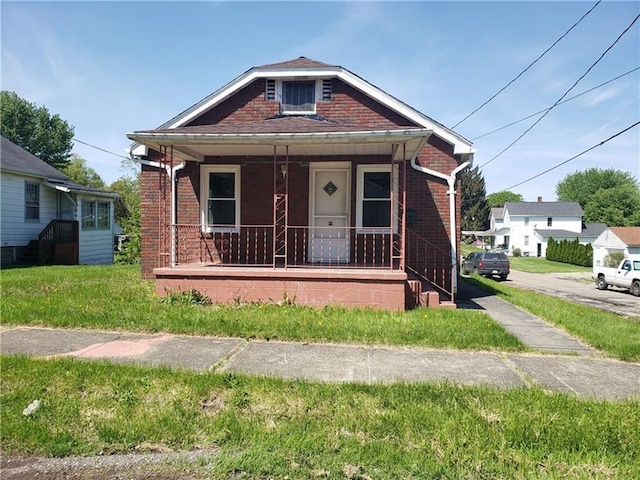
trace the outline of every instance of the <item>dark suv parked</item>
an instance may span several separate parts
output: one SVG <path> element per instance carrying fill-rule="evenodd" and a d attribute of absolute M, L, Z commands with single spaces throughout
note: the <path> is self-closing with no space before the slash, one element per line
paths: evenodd
<path fill-rule="evenodd" d="M 501 252 L 472 252 L 465 257 L 462 262 L 462 272 L 467 274 L 474 273 L 488 277 L 495 276 L 499 276 L 501 280 L 506 280 L 510 272 L 510 267 L 508 258 L 506 254 Z"/>

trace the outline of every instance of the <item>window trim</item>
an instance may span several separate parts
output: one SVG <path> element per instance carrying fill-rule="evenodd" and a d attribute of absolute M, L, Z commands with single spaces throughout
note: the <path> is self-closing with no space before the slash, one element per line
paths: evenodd
<path fill-rule="evenodd" d="M 208 164 L 206 165 L 201 165 L 200 176 L 200 202 L 201 230 L 205 233 L 213 233 L 217 232 L 224 233 L 240 233 L 241 179 L 241 165 L 216 165 Z M 235 224 L 231 226 L 218 226 L 207 224 L 209 199 L 208 195 L 209 189 L 209 173 L 235 173 L 234 189 L 236 206 L 235 211 Z"/>
<path fill-rule="evenodd" d="M 280 104 L 281 115 L 314 115 L 317 111 L 317 103 L 322 97 L 322 79 L 296 78 L 292 78 L 290 79 L 286 79 L 276 80 L 276 97 Z M 284 98 L 284 84 L 300 82 L 307 83 L 314 82 L 315 86 L 314 93 L 313 109 L 311 110 L 300 111 L 296 110 L 293 111 L 289 110 L 285 110 L 283 98 Z"/>
<path fill-rule="evenodd" d="M 24 218 L 25 222 L 34 223 L 39 223 L 40 221 L 41 192 L 40 183 L 36 182 L 24 181 Z M 37 201 L 31 203 L 38 203 L 35 205 L 30 205 L 27 199 L 27 191 L 29 186 L 33 186 L 36 187 L 37 197 Z M 27 215 L 28 208 L 37 208 L 37 217 L 31 217 Z"/>
<path fill-rule="evenodd" d="M 80 226 L 82 231 L 112 230 L 113 222 L 112 216 L 113 212 L 112 201 L 81 199 L 80 202 Z M 98 212 L 101 205 L 108 205 L 108 224 L 105 226 L 100 226 Z M 89 204 L 93 205 L 93 211 L 91 215 L 92 221 L 93 219 L 92 225 L 85 226 L 84 222 L 85 218 L 84 211 L 84 206 Z"/>
<path fill-rule="evenodd" d="M 364 185 L 364 177 L 365 173 L 378 172 L 391 172 L 391 165 L 379 164 L 359 164 L 356 168 L 356 233 L 361 234 L 383 234 L 398 233 L 398 229 L 399 201 L 398 197 L 399 185 L 399 170 L 398 165 L 394 165 L 393 172 L 391 176 L 392 185 L 390 193 L 391 197 L 390 199 L 393 205 L 393 211 L 391 220 L 392 226 L 388 227 L 362 227 L 363 217 Z"/>

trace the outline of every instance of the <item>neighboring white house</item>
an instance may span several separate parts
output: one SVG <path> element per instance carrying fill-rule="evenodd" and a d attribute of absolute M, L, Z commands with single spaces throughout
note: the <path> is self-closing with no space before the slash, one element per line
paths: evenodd
<path fill-rule="evenodd" d="M 583 244 L 592 243 L 602 231 L 606 228 L 606 224 L 584 224 L 582 220 L 583 210 L 577 202 L 545 202 L 539 197 L 537 202 L 506 202 L 503 208 L 491 208 L 490 229 L 482 234 L 493 238 L 492 247 L 501 248 L 512 254 L 515 248 L 520 250 L 522 255 L 542 257 L 546 256 L 546 250 L 548 241 L 551 237 L 559 241 L 564 239 L 571 240 L 578 238 L 579 242 Z"/>
<path fill-rule="evenodd" d="M 609 227 L 602 232 L 593 243 L 593 266 L 602 266 L 604 263 L 604 258 L 608 255 L 614 253 L 620 253 L 627 257 L 634 255 L 640 255 L 640 227 Z"/>
<path fill-rule="evenodd" d="M 5 138 L 0 136 L 1 148 L 0 166 L 1 188 L 0 244 L 3 265 L 16 263 L 29 248 L 35 248 L 42 258 L 43 243 L 47 243 L 49 262 L 57 255 L 75 259 L 63 263 L 98 264 L 108 264 L 113 262 L 114 223 L 114 201 L 118 194 L 94 189 L 74 183 L 71 179 L 45 162 Z M 45 240 L 39 241 L 41 234 Z M 71 241 L 69 235 L 75 236 Z"/>

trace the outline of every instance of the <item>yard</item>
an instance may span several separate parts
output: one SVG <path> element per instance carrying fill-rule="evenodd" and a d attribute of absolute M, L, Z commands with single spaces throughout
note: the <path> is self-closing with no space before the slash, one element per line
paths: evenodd
<path fill-rule="evenodd" d="M 2 357 L 1 400 L 3 415 L 0 437 L 3 455 L 39 455 L 56 457 L 195 450 L 211 451 L 211 455 L 199 461 L 166 465 L 139 478 L 509 478 L 633 478 L 640 477 L 640 404 L 636 401 L 610 402 L 578 399 L 568 395 L 548 393 L 539 388 L 506 390 L 445 384 L 337 385 L 213 373 L 197 374 L 166 369 L 58 359 L 46 361 L 21 357 Z M 309 341 L 328 341 L 510 351 L 521 351 L 525 348 L 482 313 L 471 311 L 444 311 L 423 309 L 395 313 L 329 308 L 316 310 L 295 306 L 295 299 L 282 299 L 266 304 L 240 304 L 229 306 L 208 306 L 195 294 L 156 299 L 152 282 L 141 280 L 135 266 L 105 267 L 48 267 L 2 270 L 2 328 L 19 325 L 177 333 Z M 532 294 L 503 289 L 501 284 L 487 280 L 485 286 L 526 309 L 550 309 L 566 328 L 579 323 L 587 310 L 572 310 Z M 604 335 L 614 338 L 600 347 L 610 355 L 640 359 L 632 350 L 616 351 L 611 343 L 624 343 L 633 331 L 616 322 Z M 32 416 L 22 416 L 22 410 L 37 397 L 42 400 L 41 408 Z M 586 337 L 600 335 L 595 327 L 584 328 Z"/>

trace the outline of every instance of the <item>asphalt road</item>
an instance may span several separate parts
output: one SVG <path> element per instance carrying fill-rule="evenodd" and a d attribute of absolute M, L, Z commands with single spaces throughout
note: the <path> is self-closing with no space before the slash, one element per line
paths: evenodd
<path fill-rule="evenodd" d="M 567 300 L 614 312 L 627 317 L 640 316 L 640 298 L 632 295 L 627 291 L 613 287 L 603 291 L 597 289 L 590 273 L 549 273 L 545 274 L 529 273 L 511 270 L 509 277 L 505 283 L 522 288 L 528 289 L 563 298 Z"/>

